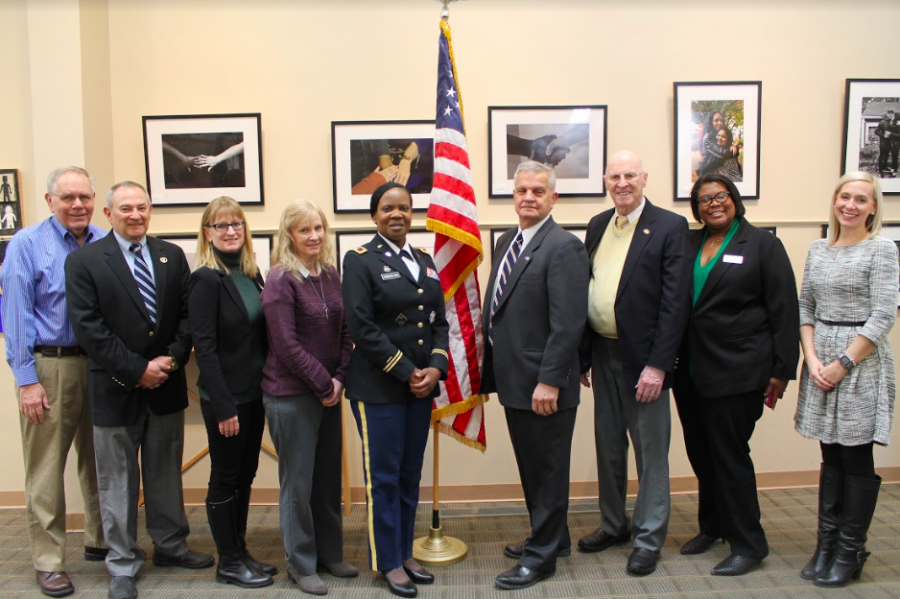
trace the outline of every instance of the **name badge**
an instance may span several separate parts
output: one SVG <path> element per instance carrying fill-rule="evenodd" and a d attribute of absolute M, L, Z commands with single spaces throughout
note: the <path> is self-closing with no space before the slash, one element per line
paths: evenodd
<path fill-rule="evenodd" d="M 743 264 L 744 258 L 742 255 L 738 255 L 724 254 L 722 258 L 724 263 L 739 264 Z"/>
<path fill-rule="evenodd" d="M 399 272 L 391 272 L 389 273 L 385 273 L 381 274 L 381 277 L 383 281 L 398 279 L 402 276 Z"/>

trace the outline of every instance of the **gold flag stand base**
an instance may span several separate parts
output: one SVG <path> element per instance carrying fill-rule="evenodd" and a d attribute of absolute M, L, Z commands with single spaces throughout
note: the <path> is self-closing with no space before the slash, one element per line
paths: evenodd
<path fill-rule="evenodd" d="M 413 544 L 413 556 L 415 560 L 424 565 L 431 566 L 448 566 L 459 562 L 465 559 L 468 553 L 467 545 L 462 541 L 453 537 L 443 536 L 441 527 L 430 527 L 429 535 L 415 540 Z"/>

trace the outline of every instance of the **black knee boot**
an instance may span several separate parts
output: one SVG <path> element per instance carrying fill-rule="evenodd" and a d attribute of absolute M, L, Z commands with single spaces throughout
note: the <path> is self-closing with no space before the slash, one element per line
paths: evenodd
<path fill-rule="evenodd" d="M 259 562 L 250 554 L 246 546 L 245 538 L 249 513 L 250 495 L 250 489 L 235 491 L 235 497 L 237 528 L 237 540 L 243 561 L 251 568 L 262 574 L 272 576 L 276 575 L 278 571 L 276 566 Z"/>
<path fill-rule="evenodd" d="M 207 501 L 206 505 L 209 524 L 219 555 L 219 559 L 216 575 L 216 582 L 234 584 L 240 587 L 249 588 L 265 587 L 274 583 L 272 577 L 256 571 L 244 563 L 238 541 L 235 503 L 233 498 L 222 502 L 214 503 Z"/>
<path fill-rule="evenodd" d="M 865 563 L 870 554 L 865 548 L 867 533 L 874 513 L 882 478 L 868 479 L 850 476 L 844 476 L 844 493 L 837 548 L 834 560 L 814 580 L 815 586 L 845 586 L 851 578 L 859 579 Z"/>
<path fill-rule="evenodd" d="M 812 580 L 828 566 L 834 556 L 838 538 L 842 502 L 843 498 L 843 471 L 823 464 L 820 470 L 820 480 L 818 502 L 818 523 L 817 544 L 814 554 L 801 572 L 801 577 L 808 580 Z"/>

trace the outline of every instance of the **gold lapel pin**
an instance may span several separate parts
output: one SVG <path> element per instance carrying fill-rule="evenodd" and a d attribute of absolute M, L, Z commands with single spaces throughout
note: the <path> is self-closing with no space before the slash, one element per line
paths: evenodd
<path fill-rule="evenodd" d="M 646 235 L 650 234 L 650 230 L 645 228 L 644 230 L 643 228 L 643 233 Z"/>
<path fill-rule="evenodd" d="M 166 257 L 160 257 L 160 259 L 159 259 L 161 263 L 165 264 L 168 262 L 168 258 Z"/>

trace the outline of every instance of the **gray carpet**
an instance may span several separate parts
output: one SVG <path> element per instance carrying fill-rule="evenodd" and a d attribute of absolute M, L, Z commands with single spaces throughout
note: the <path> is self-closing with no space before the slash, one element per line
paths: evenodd
<path fill-rule="evenodd" d="M 892 599 L 900 598 L 900 485 L 883 485 L 867 548 L 872 552 L 861 579 L 842 589 L 818 589 L 797 575 L 815 546 L 816 489 L 767 490 L 759 494 L 771 552 L 761 569 L 741 578 L 710 577 L 709 570 L 729 553 L 726 545 L 719 543 L 705 555 L 687 557 L 678 553 L 679 547 L 696 533 L 696 495 L 674 495 L 669 535 L 657 572 L 641 579 L 624 572 L 631 544 L 620 545 L 598 554 L 573 553 L 571 557 L 559 559 L 557 575 L 548 581 L 522 591 L 500 591 L 493 586 L 494 576 L 515 563 L 502 555 L 503 545 L 527 535 L 527 516 L 521 502 L 446 505 L 443 511 L 443 531 L 468 543 L 469 557 L 462 562 L 445 568 L 431 568 L 438 578 L 435 585 L 418 587 L 422 599 L 465 599 L 488 598 L 540 599 L 589 597 L 802 599 L 811 597 Z M 304 596 L 283 573 L 276 507 L 253 507 L 248 535 L 252 550 L 259 559 L 278 564 L 281 570 L 273 586 L 255 591 L 214 583 L 213 569 L 197 571 L 155 567 L 149 559 L 137 579 L 140 599 L 283 597 Z M 40 597 L 34 578 L 25 525 L 24 509 L 0 509 L 0 597 Z M 106 598 L 107 575 L 103 564 L 81 560 L 82 535 L 74 532 L 68 536 L 68 571 L 77 587 L 75 598 Z M 350 599 L 390 596 L 378 574 L 365 570 L 357 579 L 337 579 L 323 574 L 331 598 Z M 345 523 L 345 558 L 362 569 L 367 559 L 364 507 L 355 505 Z M 597 526 L 599 515 L 594 501 L 581 500 L 572 503 L 568 520 L 574 540 Z M 190 507 L 187 512 L 194 532 L 189 539 L 193 549 L 214 552 L 203 508 Z M 430 504 L 420 507 L 419 531 L 424 535 L 430 522 Z M 142 512 L 139 538 L 148 555 L 153 548 L 143 528 Z"/>

